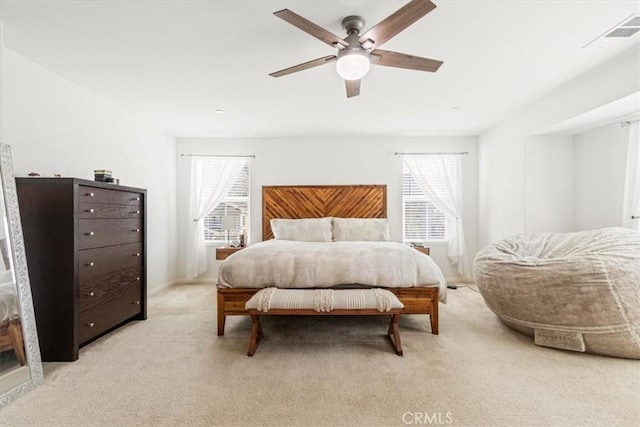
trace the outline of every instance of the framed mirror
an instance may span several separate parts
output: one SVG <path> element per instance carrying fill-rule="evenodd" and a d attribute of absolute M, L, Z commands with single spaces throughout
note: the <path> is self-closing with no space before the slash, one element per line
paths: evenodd
<path fill-rule="evenodd" d="M 0 368 L 0 407 L 8 404 L 33 388 L 43 380 L 43 372 L 33 307 L 24 245 L 11 157 L 10 145 L 0 144 L 0 174 L 2 190 L 0 200 Z"/>

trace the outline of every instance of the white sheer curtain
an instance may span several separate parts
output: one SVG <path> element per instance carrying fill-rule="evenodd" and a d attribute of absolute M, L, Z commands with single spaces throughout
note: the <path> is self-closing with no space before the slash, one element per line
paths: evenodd
<path fill-rule="evenodd" d="M 230 191 L 234 183 L 238 178 L 243 168 L 250 160 L 245 157 L 209 157 L 205 158 L 191 157 L 191 171 L 189 217 L 189 227 L 186 257 L 187 262 L 186 271 L 187 279 L 191 280 L 207 270 L 208 266 L 206 255 L 203 218 L 217 206 Z M 205 172 L 208 177 L 213 175 L 214 186 L 209 187 L 203 185 Z"/>
<path fill-rule="evenodd" d="M 629 125 L 627 166 L 626 170 L 625 191 L 623 214 L 623 226 L 640 231 L 640 135 L 639 131 L 640 123 L 636 122 Z"/>
<path fill-rule="evenodd" d="M 471 278 L 464 235 L 462 215 L 463 210 L 462 189 L 462 179 L 461 160 L 459 155 L 404 155 L 403 159 L 413 177 L 431 202 L 450 218 L 450 224 L 448 248 L 448 257 L 451 263 L 457 266 L 457 270 L 463 278 Z M 445 185 L 443 189 L 434 188 L 430 183 L 440 179 L 444 181 Z"/>

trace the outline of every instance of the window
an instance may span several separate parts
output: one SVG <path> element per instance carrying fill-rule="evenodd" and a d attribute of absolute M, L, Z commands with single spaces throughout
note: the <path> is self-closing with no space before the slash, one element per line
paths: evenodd
<path fill-rule="evenodd" d="M 449 235 L 449 221 L 447 215 L 435 206 L 427 197 L 411 174 L 407 166 L 403 161 L 402 189 L 403 203 L 403 238 L 404 242 L 410 242 L 421 243 L 427 241 L 448 241 Z M 432 182 L 433 187 L 437 189 L 444 189 L 444 180 L 439 180 L 439 182 Z"/>
<path fill-rule="evenodd" d="M 204 219 L 204 241 L 211 243 L 218 243 L 222 245 L 227 243 L 227 231 L 223 227 L 223 216 L 231 216 L 235 223 L 235 227 L 229 230 L 229 240 L 236 240 L 240 234 L 244 234 L 246 242 L 248 241 L 249 225 L 249 213 L 250 203 L 249 199 L 250 189 L 250 168 L 248 162 L 244 167 L 228 194 L 217 207 L 212 210 Z M 206 166 L 202 186 L 213 186 L 213 180 L 214 176 Z"/>

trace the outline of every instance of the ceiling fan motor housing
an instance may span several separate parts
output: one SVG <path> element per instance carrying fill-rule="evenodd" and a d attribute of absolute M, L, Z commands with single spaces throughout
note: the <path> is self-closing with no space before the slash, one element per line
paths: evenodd
<path fill-rule="evenodd" d="M 354 15 L 345 17 L 342 21 L 342 27 L 345 32 L 349 35 L 356 34 L 356 35 L 360 33 L 364 27 L 365 21 L 363 17 Z"/>

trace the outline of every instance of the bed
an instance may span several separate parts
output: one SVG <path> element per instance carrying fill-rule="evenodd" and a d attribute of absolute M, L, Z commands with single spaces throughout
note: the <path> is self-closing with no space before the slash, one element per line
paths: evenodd
<path fill-rule="evenodd" d="M 404 314 L 429 314 L 432 333 L 438 334 L 438 303 L 446 301 L 446 283 L 440 270 L 430 257 L 404 244 L 388 241 L 388 230 L 383 229 L 386 223 L 386 185 L 346 185 L 342 186 L 263 186 L 262 191 L 262 216 L 263 240 L 231 255 L 220 265 L 217 287 L 218 335 L 224 335 L 226 315 L 248 315 L 245 306 L 246 301 L 260 289 L 271 286 L 283 288 L 319 288 L 338 287 L 342 288 L 375 287 L 387 288 L 404 303 Z"/>

